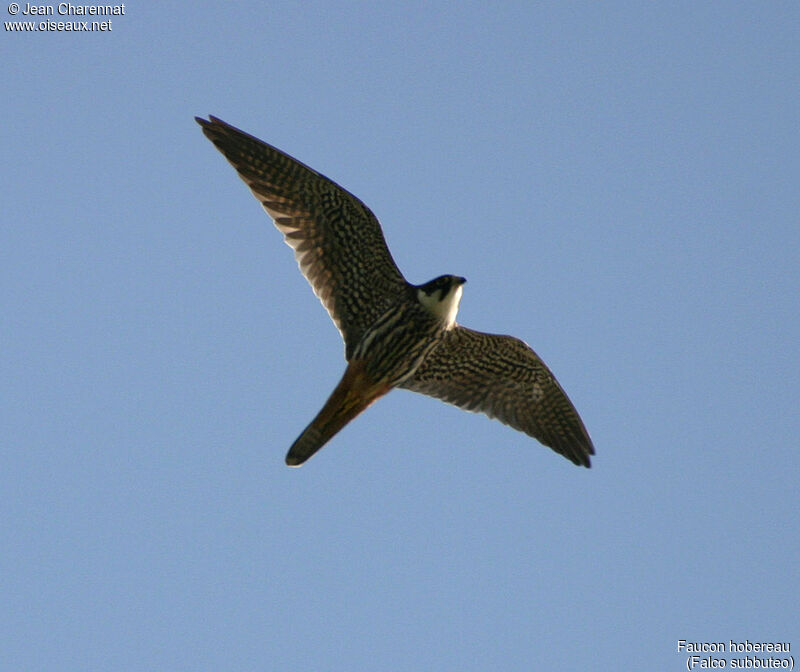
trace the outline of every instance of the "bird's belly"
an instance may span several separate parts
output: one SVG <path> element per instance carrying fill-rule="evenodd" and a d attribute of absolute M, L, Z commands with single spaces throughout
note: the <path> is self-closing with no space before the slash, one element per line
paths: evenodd
<path fill-rule="evenodd" d="M 415 372 L 429 352 L 440 342 L 443 332 L 442 326 L 420 311 L 399 309 L 394 311 L 389 311 L 377 321 L 364 335 L 354 351 L 353 359 L 362 359 L 370 378 L 375 381 L 383 381 L 394 387 L 400 384 Z"/>

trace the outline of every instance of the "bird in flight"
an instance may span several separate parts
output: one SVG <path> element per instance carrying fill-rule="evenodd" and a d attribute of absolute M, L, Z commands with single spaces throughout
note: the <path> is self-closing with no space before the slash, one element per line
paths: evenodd
<path fill-rule="evenodd" d="M 396 387 L 425 394 L 474 412 L 481 412 L 539 440 L 577 465 L 588 467 L 595 449 L 579 415 L 550 370 L 528 345 L 515 337 L 483 333 L 458 325 L 456 318 L 465 278 L 446 274 L 419 286 L 408 283 L 392 259 L 377 218 L 363 202 L 328 178 L 281 151 L 211 115 L 208 120 L 196 117 L 205 135 L 230 162 L 294 250 L 298 265 L 340 332 L 345 344 L 346 368 L 342 378 L 319 413 L 294 442 L 286 455 L 286 465 L 300 466 L 369 405 Z"/>

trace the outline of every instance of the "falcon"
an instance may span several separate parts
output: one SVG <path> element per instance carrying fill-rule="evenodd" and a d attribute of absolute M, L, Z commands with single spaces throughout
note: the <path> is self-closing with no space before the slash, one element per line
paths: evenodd
<path fill-rule="evenodd" d="M 294 250 L 298 265 L 340 332 L 344 341 L 346 368 L 342 378 L 319 413 L 294 442 L 286 455 L 286 465 L 299 467 L 368 406 L 396 387 L 435 397 L 469 411 L 484 413 L 540 441 L 576 464 L 588 467 L 595 448 L 576 410 L 548 367 L 525 342 L 510 336 L 483 333 L 458 325 L 456 318 L 465 278 L 446 274 L 420 285 L 408 283 L 392 259 L 377 218 L 361 200 L 318 172 L 281 151 L 211 115 L 208 120 L 196 117 L 205 135 L 230 162 Z"/>

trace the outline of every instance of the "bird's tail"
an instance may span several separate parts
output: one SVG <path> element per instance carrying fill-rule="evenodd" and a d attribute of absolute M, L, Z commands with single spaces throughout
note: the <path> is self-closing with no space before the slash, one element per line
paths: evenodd
<path fill-rule="evenodd" d="M 391 389 L 389 384 L 372 382 L 367 378 L 362 361 L 353 361 L 348 366 L 342 378 L 322 409 L 292 445 L 286 457 L 286 464 L 294 467 L 302 465 L 349 422 Z"/>

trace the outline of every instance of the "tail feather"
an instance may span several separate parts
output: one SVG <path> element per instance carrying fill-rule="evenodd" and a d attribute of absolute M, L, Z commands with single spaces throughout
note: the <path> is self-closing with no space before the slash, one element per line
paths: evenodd
<path fill-rule="evenodd" d="M 386 384 L 377 384 L 370 382 L 366 376 L 361 362 L 355 361 L 349 364 L 341 380 L 322 409 L 292 445 L 286 457 L 286 465 L 291 466 L 300 466 L 321 448 L 348 423 L 375 401 L 389 391 L 390 387 Z"/>

